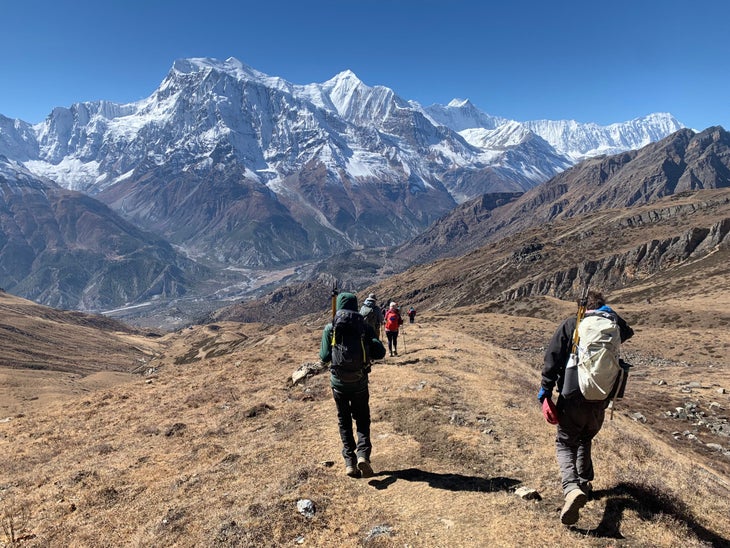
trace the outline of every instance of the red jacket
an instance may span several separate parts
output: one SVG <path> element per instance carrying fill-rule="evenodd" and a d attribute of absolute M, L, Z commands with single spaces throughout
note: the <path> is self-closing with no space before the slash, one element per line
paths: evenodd
<path fill-rule="evenodd" d="M 384 318 L 386 331 L 397 332 L 399 328 L 399 326 L 403 324 L 403 320 L 401 316 L 399 310 L 390 308 L 385 314 Z"/>

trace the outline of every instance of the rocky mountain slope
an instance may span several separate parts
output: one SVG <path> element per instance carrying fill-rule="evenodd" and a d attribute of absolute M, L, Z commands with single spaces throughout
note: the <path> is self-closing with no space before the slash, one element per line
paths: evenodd
<path fill-rule="evenodd" d="M 174 298 L 184 295 L 188 288 L 204 276 L 208 270 L 176 252 L 169 243 L 158 236 L 141 230 L 123 219 L 102 203 L 79 192 L 67 190 L 50 181 L 39 178 L 17 164 L 0 157 L 0 288 L 58 308 L 101 310 L 154 298 Z"/>
<path fill-rule="evenodd" d="M 727 188 L 730 184 L 730 133 L 717 126 L 697 134 L 685 128 L 662 140 L 635 151 L 630 151 L 617 155 L 586 160 L 502 207 L 483 207 L 483 197 L 463 204 L 423 233 L 397 250 L 398 255 L 418 263 L 441 256 L 455 256 L 476 248 L 486 243 L 538 226 L 604 209 L 627 208 L 648 203 L 669 195 L 701 189 Z"/>
<path fill-rule="evenodd" d="M 679 194 L 639 207 L 605 210 L 549 223 L 493 242 L 457 258 L 448 258 L 418 265 L 363 288 L 362 295 L 374 291 L 383 301 L 387 299 L 418 308 L 446 310 L 479 303 L 491 310 L 511 309 L 511 302 L 530 296 L 549 296 L 565 298 L 578 292 L 587 281 L 603 290 L 614 291 L 641 282 L 679 277 L 677 282 L 665 281 L 679 292 L 692 290 L 693 283 L 683 278 L 695 269 L 721 283 L 723 279 L 730 279 L 730 188 Z M 337 278 L 321 277 L 310 282 L 286 285 L 265 297 L 239 303 L 220 309 L 210 316 L 210 320 L 260 321 L 283 323 L 294 321 L 305 311 L 325 306 L 333 283 Z"/>
<path fill-rule="evenodd" d="M 0 152 L 61 185 L 96 196 L 139 227 L 157 232 L 192 256 L 209 262 L 249 267 L 281 265 L 363 247 L 392 246 L 410 239 L 460 202 L 487 192 L 524 191 L 546 180 L 574 163 L 564 148 L 559 150 L 526 126 L 487 115 L 465 101 L 425 108 L 400 98 L 386 86 L 367 86 L 348 70 L 321 84 L 296 85 L 262 73 L 236 60 L 179 59 L 154 93 L 142 101 L 123 105 L 102 101 L 56 108 L 44 122 L 34 126 L 0 117 Z M 682 126 L 669 115 L 659 115 L 614 126 L 598 140 L 622 150 L 643 145 Z M 579 125 L 585 138 L 602 128 Z M 575 150 L 577 139 L 568 144 Z"/>
<path fill-rule="evenodd" d="M 687 129 L 638 151 L 586 161 L 523 195 L 513 194 L 488 194 L 459 206 L 406 246 L 365 257 L 352 255 L 335 258 L 326 276 L 282 288 L 265 298 L 242 302 L 216 311 L 210 318 L 250 321 L 292 321 L 298 313 L 325 299 L 334 280 L 346 284 L 356 281 L 383 297 L 405 299 L 430 308 L 466 305 L 474 301 L 505 301 L 523 295 L 549 295 L 562 298 L 589 280 L 611 290 L 671 267 L 682 268 L 697 261 L 714 261 L 727 254 L 730 211 L 728 200 L 730 153 L 730 134 L 717 127 L 698 134 Z M 451 263 L 437 258 L 463 256 L 454 269 L 441 267 Z M 410 263 L 418 265 L 393 278 Z M 386 278 L 396 283 L 375 283 Z M 391 272 L 387 266 L 399 265 Z"/>

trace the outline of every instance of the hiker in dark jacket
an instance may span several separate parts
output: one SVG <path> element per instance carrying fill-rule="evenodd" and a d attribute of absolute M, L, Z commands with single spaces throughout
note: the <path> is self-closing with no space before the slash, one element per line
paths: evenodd
<path fill-rule="evenodd" d="M 373 473 L 370 458 L 372 447 L 370 436 L 370 415 L 368 377 L 370 370 L 368 359 L 382 359 L 385 355 L 385 348 L 370 325 L 360 318 L 364 326 L 364 340 L 370 343 L 367 349 L 368 355 L 361 371 L 345 373 L 338 368 L 339 364 L 333 362 L 330 368 L 330 382 L 337 410 L 339 431 L 343 446 L 342 453 L 345 463 L 347 475 L 351 477 L 371 477 Z M 329 363 L 333 361 L 332 344 L 333 323 L 329 323 L 323 330 L 320 352 L 320 358 L 323 363 Z M 359 316 L 356 295 L 344 292 L 337 295 L 336 310 L 352 311 Z M 354 419 L 357 432 L 357 443 L 354 437 L 352 423 Z"/>
<path fill-rule="evenodd" d="M 559 394 L 556 407 L 558 421 L 556 441 L 557 458 L 562 478 L 562 487 L 566 500 L 561 515 L 562 524 L 573 525 L 578 519 L 580 510 L 587 501 L 592 487 L 591 483 L 594 478 L 594 472 L 591 455 L 592 440 L 600 430 L 602 426 L 609 397 L 602 401 L 587 401 L 580 393 L 567 399 L 562 394 L 566 365 L 570 355 L 577 318 L 573 316 L 563 321 L 554 334 L 545 353 L 541 387 L 537 397 L 541 403 L 547 398 L 552 398 L 553 387 L 557 386 Z M 614 314 L 619 328 L 621 343 L 629 339 L 634 333 L 631 327 L 610 308 L 606 304 L 602 293 L 590 290 L 587 295 L 586 315 L 595 310 Z"/>
<path fill-rule="evenodd" d="M 416 315 L 416 311 L 414 307 L 411 307 L 408 312 L 408 316 L 410 320 L 410 323 L 413 324 L 415 320 Z"/>
<path fill-rule="evenodd" d="M 377 305 L 376 296 L 372 292 L 363 303 L 362 307 L 360 309 L 360 313 L 365 319 L 373 328 L 376 334 L 380 335 L 381 326 L 383 322 L 383 314 L 381 308 Z"/>

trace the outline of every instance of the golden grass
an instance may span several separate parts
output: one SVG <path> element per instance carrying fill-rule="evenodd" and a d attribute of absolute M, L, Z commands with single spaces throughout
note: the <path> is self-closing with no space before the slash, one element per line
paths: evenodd
<path fill-rule="evenodd" d="M 169 337 L 155 373 L 29 407 L 0 425 L 0 517 L 27 507 L 27 517 L 17 514 L 19 546 L 258 546 L 410 546 L 441 547 L 574 545 L 585 546 L 727 546 L 730 541 L 730 481 L 726 458 L 674 440 L 654 415 L 646 424 L 630 420 L 630 412 L 647 409 L 643 396 L 667 389 L 654 383 L 661 378 L 672 384 L 692 376 L 692 367 L 651 367 L 631 381 L 628 395 L 594 442 L 597 498 L 587 504 L 576 527 L 568 529 L 558 523 L 562 497 L 554 447 L 554 428 L 544 422 L 536 402 L 542 349 L 556 325 L 554 320 L 465 311 L 447 315 L 424 312 L 416 325 L 405 325 L 398 356 L 373 366 L 371 393 L 374 479 L 353 480 L 344 475 L 334 407 L 326 373 L 292 388 L 289 375 L 303 362 L 317 360 L 320 326 L 297 324 L 279 328 L 231 323 L 195 327 Z M 670 357 L 667 345 L 650 337 L 639 320 L 632 352 Z M 727 359 L 704 371 L 727 390 Z M 538 489 L 541 501 L 520 500 L 512 491 L 521 485 Z M 304 497 L 312 500 L 317 510 L 312 519 L 298 514 L 295 503 Z M 688 327 L 685 334 L 666 336 L 677 343 L 695 337 Z M 729 397 L 713 394 L 727 409 Z M 570 306 L 558 302 L 557 318 Z M 729 335 L 713 333 L 725 346 Z M 4 545 L 13 545 L 6 532 Z"/>

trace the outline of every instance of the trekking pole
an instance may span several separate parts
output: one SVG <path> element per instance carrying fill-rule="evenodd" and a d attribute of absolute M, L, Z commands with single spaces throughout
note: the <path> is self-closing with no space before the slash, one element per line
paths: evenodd
<path fill-rule="evenodd" d="M 584 316 L 586 311 L 587 301 L 587 295 L 589 286 L 587 282 L 582 292 L 576 319 L 576 327 L 574 331 L 571 350 L 571 354 L 577 354 L 577 349 L 579 341 L 578 326 L 582 320 Z"/>
<path fill-rule="evenodd" d="M 334 320 L 336 312 L 336 302 L 338 294 L 337 284 L 336 280 L 335 282 L 333 282 L 331 298 L 331 299 L 332 322 L 334 326 Z"/>
<path fill-rule="evenodd" d="M 615 383 L 611 400 L 608 407 L 609 407 L 611 411 L 609 416 L 609 420 L 612 420 L 615 406 L 615 401 L 619 400 L 623 398 L 627 379 L 631 365 L 626 363 L 623 359 L 619 359 L 620 372 Z"/>
<path fill-rule="evenodd" d="M 608 406 L 610 410 L 609 419 L 609 420 L 613 420 L 614 409 L 615 405 L 616 397 L 616 393 L 614 390 L 614 394 L 611 399 Z M 624 374 L 623 370 L 622 370 L 617 381 L 619 384 L 621 381 L 622 377 Z"/>
<path fill-rule="evenodd" d="M 407 350 L 405 338 L 405 330 L 402 331 L 403 340 L 403 344 L 404 354 L 407 353 Z"/>

